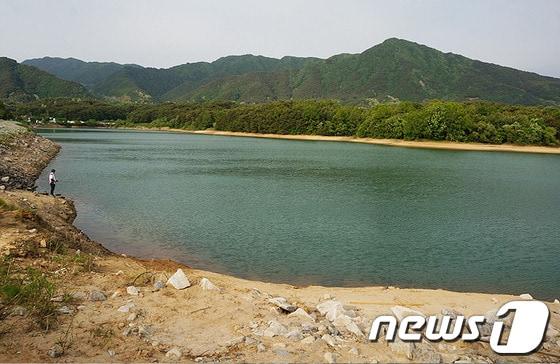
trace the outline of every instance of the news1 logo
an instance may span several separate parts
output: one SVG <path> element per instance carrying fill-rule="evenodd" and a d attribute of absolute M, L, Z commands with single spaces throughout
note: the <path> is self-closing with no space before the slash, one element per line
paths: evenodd
<path fill-rule="evenodd" d="M 459 339 L 466 341 L 480 340 L 480 325 L 484 324 L 486 319 L 484 316 L 471 316 L 467 319 L 463 316 L 452 317 L 446 316 L 441 317 L 441 321 L 437 316 L 429 316 L 411 315 L 403 318 L 399 323 L 394 316 L 387 315 L 377 317 L 372 324 L 369 337 L 369 341 L 377 341 L 383 325 L 387 325 L 385 340 L 390 341 L 394 340 L 396 333 L 401 341 L 420 341 L 422 336 L 431 341 L 451 341 Z M 503 321 L 497 320 L 493 322 L 489 343 L 493 351 L 500 354 L 527 354 L 538 348 L 544 338 L 549 318 L 549 309 L 542 301 L 511 301 L 501 306 L 496 313 L 497 319 L 503 319 L 515 311 L 507 339 L 503 337 L 505 333 L 505 325 Z"/>

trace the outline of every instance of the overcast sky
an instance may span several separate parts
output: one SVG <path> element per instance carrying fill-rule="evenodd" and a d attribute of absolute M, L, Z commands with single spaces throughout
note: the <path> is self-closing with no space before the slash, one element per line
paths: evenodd
<path fill-rule="evenodd" d="M 466 0 L 462 1 L 440 0 L 397 1 L 393 0 L 279 0 L 275 1 L 257 0 L 155 0 L 151 1 L 139 0 L 0 0 L 0 55 L 19 60 L 45 56 L 73 57 L 90 61 L 111 61 L 157 67 L 167 67 L 187 62 L 212 61 L 224 55 L 252 53 L 275 57 L 287 55 L 326 57 L 340 53 L 358 53 L 392 36 L 421 43 L 444 51 L 462 54 L 468 57 L 552 76 L 560 77 L 560 0 Z"/>

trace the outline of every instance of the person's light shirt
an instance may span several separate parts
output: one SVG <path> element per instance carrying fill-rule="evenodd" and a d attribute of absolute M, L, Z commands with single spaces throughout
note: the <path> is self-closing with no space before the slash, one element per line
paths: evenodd
<path fill-rule="evenodd" d="M 49 184 L 55 183 L 56 182 L 56 178 L 54 172 L 50 172 L 49 177 Z"/>

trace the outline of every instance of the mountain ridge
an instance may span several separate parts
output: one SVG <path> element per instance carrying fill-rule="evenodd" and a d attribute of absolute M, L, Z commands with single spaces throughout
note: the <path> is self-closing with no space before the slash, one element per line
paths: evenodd
<path fill-rule="evenodd" d="M 276 58 L 248 54 L 221 57 L 212 62 L 200 62 L 188 63 L 167 68 L 154 68 L 105 62 L 82 62 L 77 68 L 75 59 L 40 58 L 22 62 L 53 73 L 59 77 L 81 83 L 97 96 L 135 101 L 183 101 L 228 100 L 254 102 L 288 99 L 327 98 L 350 102 L 398 100 L 420 101 L 428 99 L 461 100 L 479 99 L 516 104 L 560 104 L 560 79 L 471 59 L 451 52 L 445 53 L 425 45 L 397 38 L 390 38 L 357 54 L 344 53 L 325 58 L 287 56 Z"/>

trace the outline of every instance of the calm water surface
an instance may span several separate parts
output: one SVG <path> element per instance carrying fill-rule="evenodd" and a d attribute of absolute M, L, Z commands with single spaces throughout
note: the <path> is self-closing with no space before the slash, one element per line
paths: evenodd
<path fill-rule="evenodd" d="M 560 156 L 511 153 L 492 153 L 412 149 L 343 143 L 277 140 L 148 132 L 56 129 L 40 132 L 63 146 L 62 152 L 47 169 L 56 168 L 59 181 L 57 190 L 75 200 L 78 211 L 77 226 L 112 250 L 145 257 L 169 257 L 195 267 L 233 274 L 241 277 L 300 284 L 345 285 L 391 285 L 473 291 L 520 293 L 529 292 L 542 299 L 560 297 Z M 46 171 L 39 180 L 40 190 L 47 190 Z"/>

